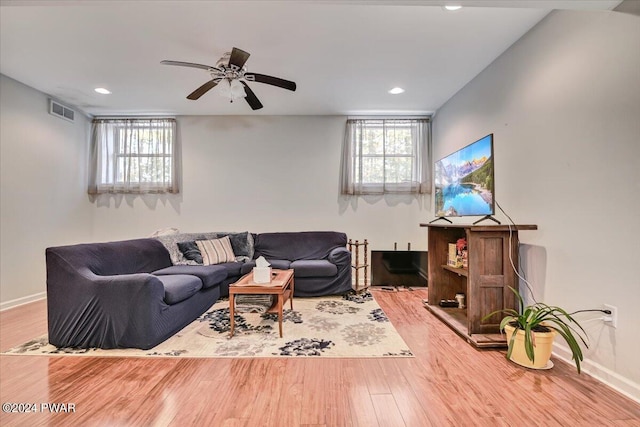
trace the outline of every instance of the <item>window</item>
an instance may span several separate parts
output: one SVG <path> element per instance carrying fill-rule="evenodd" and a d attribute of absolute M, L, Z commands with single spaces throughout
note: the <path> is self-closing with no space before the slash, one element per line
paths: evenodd
<path fill-rule="evenodd" d="M 351 119 L 347 120 L 342 162 L 341 193 L 350 195 L 363 194 L 408 193 L 422 194 L 431 192 L 430 172 L 431 156 L 431 136 L 430 119 Z"/>
<path fill-rule="evenodd" d="M 109 193 L 178 193 L 177 177 L 176 138 L 176 119 L 135 119 L 95 119 L 92 124 L 92 169 L 90 173 L 89 194 Z"/>

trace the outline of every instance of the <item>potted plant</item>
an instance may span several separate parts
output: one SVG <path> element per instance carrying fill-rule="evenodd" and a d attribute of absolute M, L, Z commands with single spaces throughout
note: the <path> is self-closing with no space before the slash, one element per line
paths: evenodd
<path fill-rule="evenodd" d="M 578 373 L 580 373 L 580 363 L 583 359 L 583 354 L 578 341 L 579 340 L 588 348 L 585 338 L 587 334 L 577 321 L 567 312 L 561 308 L 537 302 L 532 305 L 524 306 L 524 300 L 517 290 L 510 288 L 516 295 L 519 305 L 519 311 L 508 309 L 495 311 L 484 317 L 483 321 L 496 314 L 502 313 L 508 315 L 500 322 L 500 331 L 504 330 L 507 336 L 508 348 L 506 357 L 520 365 L 536 369 L 544 369 L 548 364 L 554 339 L 557 333 L 564 338 L 571 351 Z M 574 329 L 574 324 L 579 329 Z"/>

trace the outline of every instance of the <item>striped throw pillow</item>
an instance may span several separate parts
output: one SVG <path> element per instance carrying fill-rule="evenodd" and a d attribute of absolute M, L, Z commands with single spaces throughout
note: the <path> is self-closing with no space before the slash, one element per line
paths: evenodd
<path fill-rule="evenodd" d="M 222 237 L 224 238 L 209 240 L 198 240 L 196 243 L 202 255 L 203 265 L 209 265 L 230 262 L 234 262 L 235 258 L 229 236 Z"/>

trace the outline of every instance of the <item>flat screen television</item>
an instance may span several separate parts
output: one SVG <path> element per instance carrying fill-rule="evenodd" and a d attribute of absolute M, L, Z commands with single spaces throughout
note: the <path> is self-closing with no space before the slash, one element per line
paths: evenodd
<path fill-rule="evenodd" d="M 493 133 L 484 137 L 445 157 L 435 163 L 434 173 L 435 189 L 435 213 L 437 217 L 468 216 L 490 216 L 495 213 L 494 194 Z"/>

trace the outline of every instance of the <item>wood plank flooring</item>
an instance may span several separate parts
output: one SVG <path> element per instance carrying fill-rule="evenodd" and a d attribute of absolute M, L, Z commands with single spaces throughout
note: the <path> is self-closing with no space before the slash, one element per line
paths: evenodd
<path fill-rule="evenodd" d="M 416 358 L 326 359 L 301 358 L 245 359 L 105 358 L 38 356 L 0 356 L 0 402 L 24 403 L 68 403 L 75 403 L 75 413 L 60 413 L 0 414 L 0 425 L 5 426 L 248 426 L 381 426 L 640 426 L 640 406 L 585 374 L 578 375 L 574 367 L 557 360 L 551 371 L 530 371 L 507 362 L 503 351 L 474 349 L 425 309 L 420 301 L 426 297 L 426 290 L 391 292 L 373 290 L 376 299 L 414 353 Z M 5 350 L 46 332 L 46 302 L 40 301 L 0 313 L 0 349 Z"/>

